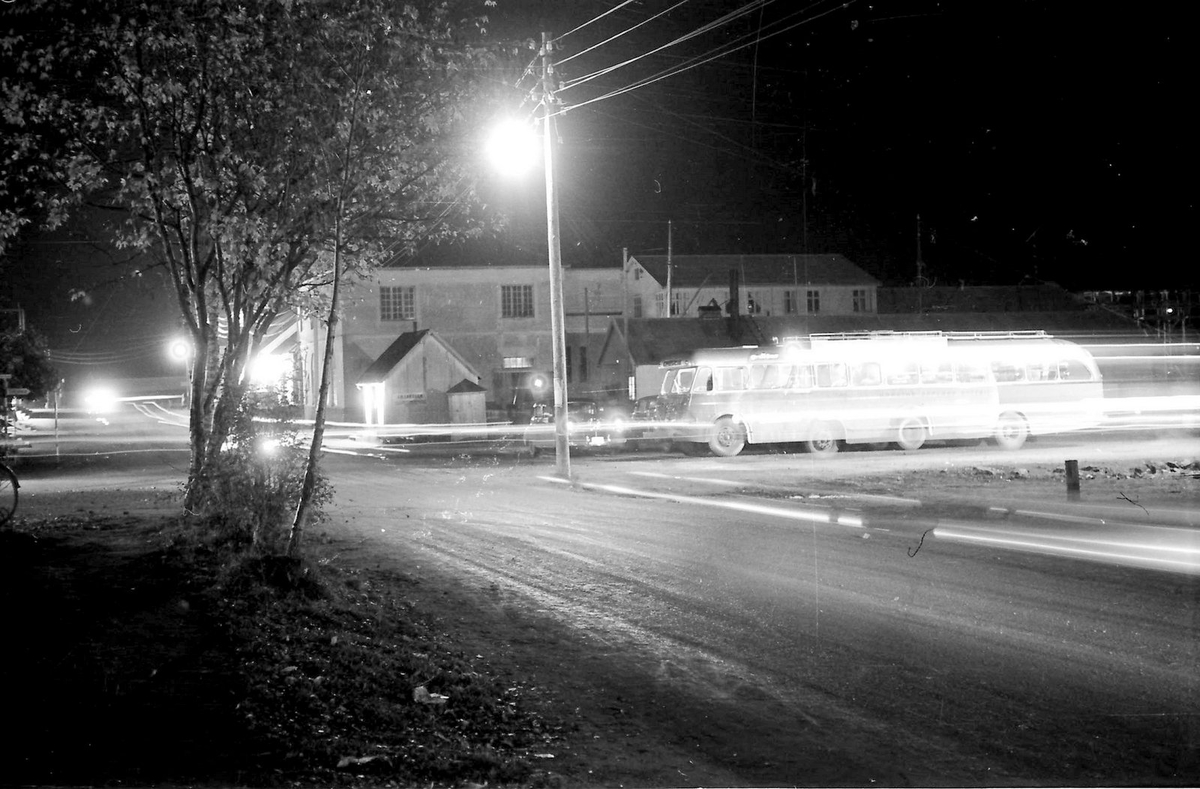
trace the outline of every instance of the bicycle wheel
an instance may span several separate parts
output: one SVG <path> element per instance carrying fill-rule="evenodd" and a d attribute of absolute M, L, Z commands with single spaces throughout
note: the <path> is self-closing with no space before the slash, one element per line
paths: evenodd
<path fill-rule="evenodd" d="M 15 473 L 5 465 L 0 464 L 0 526 L 7 524 L 15 511 L 17 506 L 19 484 Z"/>

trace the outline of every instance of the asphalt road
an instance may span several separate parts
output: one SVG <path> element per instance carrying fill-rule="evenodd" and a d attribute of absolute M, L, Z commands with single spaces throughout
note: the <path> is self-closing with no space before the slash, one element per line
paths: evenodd
<path fill-rule="evenodd" d="M 659 698 L 666 690 L 737 709 L 737 727 L 711 720 L 684 720 L 702 739 L 705 757 L 749 783 L 780 783 L 839 762 L 853 784 L 877 779 L 881 784 L 987 783 L 1182 784 L 1200 782 L 1200 495 L 1188 478 L 1157 496 L 1112 477 L 1085 478 L 1080 500 L 1067 500 L 1061 481 L 1042 472 L 1074 458 L 1085 468 L 1124 468 L 1147 461 L 1196 459 L 1200 440 L 1193 433 L 1045 439 L 1013 454 L 982 447 L 928 447 L 915 452 L 848 452 L 822 459 L 796 454 L 750 453 L 734 458 L 690 458 L 657 452 L 577 455 L 570 482 L 555 477 L 553 458 L 440 446 L 385 448 L 351 440 L 331 443 L 325 466 L 337 487 L 327 534 L 377 553 L 380 564 L 404 561 L 491 595 L 518 614 L 547 618 L 592 644 L 596 654 L 626 665 L 628 687 Z M 45 433 L 25 491 L 114 483 L 113 473 L 178 480 L 185 464 L 179 427 L 141 413 L 118 424 L 80 425 L 69 455 L 125 458 L 103 475 L 86 462 L 51 471 Z M 1031 478 L 1008 479 L 1027 467 Z"/>
<path fill-rule="evenodd" d="M 802 455 L 763 454 L 702 459 L 656 454 L 576 457 L 572 483 L 555 478 L 553 460 L 511 456 L 346 457 L 330 464 L 338 489 L 335 531 L 368 542 L 384 556 L 417 553 L 421 563 L 501 595 L 515 607 L 555 618 L 609 654 L 631 658 L 648 686 L 665 683 L 715 698 L 744 699 L 762 715 L 750 723 L 773 770 L 749 773 L 757 784 L 805 774 L 814 740 L 826 762 L 831 754 L 858 766 L 886 765 L 882 783 L 938 783 L 962 781 L 1178 782 L 1183 775 L 1200 780 L 1200 582 L 1200 527 L 1196 491 L 1134 502 L 1103 481 L 1088 483 L 1080 501 L 1068 501 L 1061 481 L 985 486 L 956 473 L 968 468 L 986 476 L 1081 455 L 1087 463 L 1125 464 L 1197 453 L 1195 437 L 1046 441 L 1016 454 L 972 447 L 931 447 L 914 452 L 855 452 L 818 460 Z M 714 759 L 741 765 L 746 737 L 710 741 Z"/>

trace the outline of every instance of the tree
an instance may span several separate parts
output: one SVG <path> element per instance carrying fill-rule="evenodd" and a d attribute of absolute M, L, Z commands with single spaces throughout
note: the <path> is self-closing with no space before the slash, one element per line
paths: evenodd
<path fill-rule="evenodd" d="M 8 388 L 24 388 L 29 390 L 29 394 L 22 396 L 29 399 L 41 399 L 55 389 L 58 381 L 57 372 L 49 360 L 49 356 L 43 338 L 34 331 L 27 329 L 23 331 L 0 332 L 0 373 L 9 375 Z"/>
<path fill-rule="evenodd" d="M 284 311 L 328 305 L 332 325 L 340 281 L 379 261 L 385 246 L 451 232 L 444 215 L 467 196 L 454 191 L 463 157 L 454 149 L 456 124 L 463 120 L 487 53 L 466 41 L 479 28 L 444 0 L 123 0 L 96 2 L 29 0 L 8 16 L 23 23 L 0 40 L 0 52 L 13 66 L 1 81 L 5 125 L 23 132 L 2 151 L 25 165 L 0 196 L 13 195 L 15 182 L 39 196 L 31 201 L 0 201 L 0 237 L 25 223 L 28 204 L 54 218 L 77 194 L 102 194 L 108 203 L 130 211 L 120 242 L 156 255 L 168 270 L 193 347 L 190 428 L 191 459 L 185 507 L 198 508 L 247 386 L 246 367 L 273 321 Z M 297 542 L 305 519 L 303 500 L 294 525 Z"/>

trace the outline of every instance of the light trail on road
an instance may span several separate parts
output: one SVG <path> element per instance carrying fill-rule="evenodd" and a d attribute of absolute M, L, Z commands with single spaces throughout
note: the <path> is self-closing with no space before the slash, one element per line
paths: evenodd
<path fill-rule="evenodd" d="M 940 540 L 968 542 L 1025 551 L 1192 574 L 1200 574 L 1200 534 L 1191 530 L 1160 527 L 1162 534 L 1156 543 L 1123 538 L 1119 536 L 1091 537 L 1029 529 L 1000 528 L 964 523 L 943 523 L 934 528 L 933 535 Z"/>
<path fill-rule="evenodd" d="M 557 477 L 544 476 L 540 479 L 556 483 L 569 484 L 585 490 L 613 493 L 619 495 L 665 500 L 677 503 L 717 508 L 777 518 L 844 526 L 855 528 L 863 528 L 865 524 L 861 514 L 852 512 L 822 511 L 806 508 L 784 508 L 741 501 L 719 500 L 639 489 L 609 484 L 576 482 L 572 483 Z"/>

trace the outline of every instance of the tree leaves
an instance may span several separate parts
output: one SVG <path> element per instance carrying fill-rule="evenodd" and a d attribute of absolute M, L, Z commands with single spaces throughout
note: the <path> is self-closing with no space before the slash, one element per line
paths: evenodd
<path fill-rule="evenodd" d="M 486 52 L 458 36 L 449 6 L 441 2 L 293 0 L 24 0 L 21 13 L 5 12 L 8 30 L 0 29 L 0 55 L 10 77 L 0 78 L 0 112 L 7 135 L 0 145 L 0 246 L 34 220 L 52 226 L 86 195 L 97 195 L 129 212 L 119 243 L 159 258 L 169 271 L 194 348 L 192 415 L 193 480 L 220 443 L 244 386 L 244 368 L 271 322 L 288 309 L 306 310 L 313 284 L 326 279 L 336 217 L 341 223 L 350 274 L 360 274 L 419 239 L 469 229 L 434 209 L 460 178 L 464 159 L 451 134 L 478 87 Z M 90 14 L 83 24 L 65 22 Z"/>

